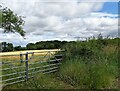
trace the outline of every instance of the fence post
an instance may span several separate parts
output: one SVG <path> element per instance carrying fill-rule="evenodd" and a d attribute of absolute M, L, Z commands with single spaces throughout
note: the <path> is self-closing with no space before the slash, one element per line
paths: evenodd
<path fill-rule="evenodd" d="M 49 50 L 49 61 L 50 59 L 51 54 Z"/>
<path fill-rule="evenodd" d="M 20 58 L 21 64 L 23 62 L 23 58 L 22 54 L 20 54 Z"/>
<path fill-rule="evenodd" d="M 26 52 L 25 59 L 26 57 L 25 65 L 26 69 L 24 70 L 26 71 L 25 74 L 25 80 L 28 80 L 28 52 Z"/>
<path fill-rule="evenodd" d="M 31 54 L 33 57 L 34 53 L 34 52 L 32 52 Z"/>

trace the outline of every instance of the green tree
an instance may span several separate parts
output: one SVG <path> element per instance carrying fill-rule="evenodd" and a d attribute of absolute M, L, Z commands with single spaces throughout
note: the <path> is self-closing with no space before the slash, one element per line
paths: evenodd
<path fill-rule="evenodd" d="M 5 42 L 3 42 L 1 43 L 2 47 L 2 52 L 5 52 L 6 51 L 7 43 Z"/>
<path fill-rule="evenodd" d="M 6 52 L 13 51 L 14 47 L 13 49 L 13 44 L 11 43 L 2 42 L 1 45 L 2 43 L 2 52 Z"/>
<path fill-rule="evenodd" d="M 12 43 L 8 43 L 7 46 L 7 50 L 9 51 L 13 51 L 13 44 Z"/>
<path fill-rule="evenodd" d="M 13 48 L 15 49 L 13 50 L 17 51 L 20 51 L 21 50 L 21 46 L 17 46 Z"/>
<path fill-rule="evenodd" d="M 4 29 L 4 33 L 12 32 L 16 32 L 20 34 L 20 35 L 24 37 L 25 35 L 25 31 L 23 30 L 23 26 L 25 22 L 24 21 L 22 16 L 18 16 L 17 14 L 14 14 L 14 12 L 6 7 L 7 8 L 2 8 L 2 6 L 0 6 L 0 28 Z"/>
<path fill-rule="evenodd" d="M 36 49 L 35 45 L 32 43 L 28 43 L 26 46 L 28 50 L 31 50 L 34 49 L 32 50 Z"/>

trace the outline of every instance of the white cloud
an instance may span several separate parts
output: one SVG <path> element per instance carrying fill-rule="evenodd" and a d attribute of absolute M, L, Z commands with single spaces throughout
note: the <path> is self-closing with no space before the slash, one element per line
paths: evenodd
<path fill-rule="evenodd" d="M 25 20 L 25 24 L 24 28 L 27 33 L 26 34 L 26 38 L 28 39 L 24 40 L 21 36 L 18 36 L 18 34 L 0 34 L 2 36 L 0 39 L 1 41 L 5 41 L 12 42 L 16 45 L 20 44 L 23 45 L 24 45 L 29 42 L 34 42 L 42 40 L 51 40 L 55 39 L 64 40 L 75 40 L 74 37 L 87 37 L 101 33 L 102 33 L 105 35 L 109 35 L 109 34 L 113 35 L 117 34 L 118 19 L 116 14 L 110 14 L 102 12 L 102 13 L 96 11 L 100 11 L 104 4 L 103 2 L 97 2 L 96 4 L 95 0 L 93 0 L 91 3 L 79 1 L 79 4 L 78 1 L 79 0 L 72 0 L 71 2 L 67 2 L 70 0 L 63 1 L 65 2 L 60 2 L 54 1 L 54 3 L 53 4 L 51 0 L 50 1 L 48 0 L 45 2 L 41 0 L 40 1 L 36 0 L 30 0 L 28 3 L 28 0 L 24 1 L 25 0 L 12 0 L 11 2 L 8 0 L 4 0 L 5 4 L 3 5 L 6 6 L 10 8 L 16 13 L 19 15 L 22 15 L 27 17 L 23 20 Z"/>

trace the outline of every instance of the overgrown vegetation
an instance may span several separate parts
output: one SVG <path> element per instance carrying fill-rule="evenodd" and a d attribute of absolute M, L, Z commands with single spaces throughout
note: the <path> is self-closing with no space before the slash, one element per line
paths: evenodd
<path fill-rule="evenodd" d="M 117 39 L 98 39 L 96 40 L 94 39 L 87 42 L 78 42 L 80 41 L 68 44 L 62 49 L 65 49 L 65 58 L 63 62 L 63 64 L 60 68 L 59 72 L 56 74 L 58 75 L 60 80 L 64 80 L 63 81 L 68 83 L 77 88 L 82 89 L 117 89 L 118 87 L 118 80 L 119 76 L 118 71 L 118 51 L 119 47 L 118 44 L 120 40 L 120 39 L 116 38 Z"/>
<path fill-rule="evenodd" d="M 34 90 L 35 89 L 39 91 L 39 89 L 44 89 L 42 90 L 47 89 L 51 89 L 51 91 L 53 91 L 55 89 L 73 89 L 73 88 L 70 84 L 64 83 L 64 82 L 57 79 L 55 77 L 53 74 L 48 74 L 44 75 L 39 73 L 40 74 L 38 74 L 33 78 L 29 79 L 29 81 L 24 82 L 10 86 L 8 86 L 1 91 L 4 91 L 9 90 L 7 91 L 14 89 L 25 89 L 30 90 L 28 89 L 32 90 L 33 89 Z"/>

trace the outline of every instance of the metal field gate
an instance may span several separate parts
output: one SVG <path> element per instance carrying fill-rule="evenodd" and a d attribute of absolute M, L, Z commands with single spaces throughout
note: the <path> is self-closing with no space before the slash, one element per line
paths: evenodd
<path fill-rule="evenodd" d="M 0 70 L 2 73 L 0 75 L 0 79 L 3 79 L 0 81 L 0 85 L 5 86 L 21 82 L 28 80 L 30 78 L 34 77 L 36 73 L 39 73 L 40 72 L 44 74 L 52 73 L 58 71 L 58 68 L 61 63 L 61 62 L 63 59 L 63 55 L 62 50 L 58 50 L 56 51 L 50 51 L 34 52 L 28 52 L 23 54 L 15 55 L 8 55 L 0 56 L 2 60 L 2 62 L 0 62 L 0 66 L 2 67 Z"/>

